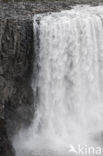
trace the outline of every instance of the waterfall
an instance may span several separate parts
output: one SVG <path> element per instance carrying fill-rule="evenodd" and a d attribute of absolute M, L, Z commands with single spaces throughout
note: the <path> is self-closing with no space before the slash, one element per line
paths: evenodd
<path fill-rule="evenodd" d="M 69 147 L 72 146 L 77 150 L 78 145 L 84 146 L 98 146 L 103 145 L 102 141 L 103 129 L 103 7 L 101 6 L 96 7 L 82 6 L 77 6 L 72 9 L 68 11 L 64 11 L 57 13 L 50 13 L 39 15 L 34 16 L 34 43 L 36 59 L 34 63 L 34 71 L 38 68 L 38 72 L 33 73 L 37 73 L 36 80 L 33 77 L 32 86 L 36 100 L 35 100 L 34 104 L 36 108 L 33 122 L 30 128 L 26 130 L 22 130 L 14 139 L 14 146 L 17 152 L 17 156 L 54 156 L 61 155 L 66 156 L 71 156 L 71 153 L 69 151 Z"/>

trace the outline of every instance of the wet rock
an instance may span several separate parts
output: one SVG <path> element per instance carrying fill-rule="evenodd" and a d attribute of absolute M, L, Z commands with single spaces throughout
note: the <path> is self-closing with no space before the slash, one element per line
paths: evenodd
<path fill-rule="evenodd" d="M 0 120 L 0 156 L 14 156 L 14 152 L 15 153 L 9 140 L 8 139 L 6 131 L 5 122 L 5 120 L 1 119 Z"/>
<path fill-rule="evenodd" d="M 13 117 L 15 120 L 15 110 L 17 115 L 17 117 L 19 113 L 19 119 L 23 120 L 23 115 L 25 119 L 25 115 L 21 112 L 21 116 L 20 113 L 16 110 L 21 108 L 22 110 L 22 105 L 26 107 L 29 106 L 33 105 L 32 99 L 32 89 L 30 88 L 31 74 L 32 67 L 31 66 L 33 58 L 33 31 L 32 24 L 31 20 L 23 19 L 5 19 L 1 21 L 0 22 L 1 26 L 2 25 L 0 33 L 0 67 L 1 71 L 0 80 L 0 96 L 1 94 L 0 103 L 1 101 L 0 109 L 1 111 L 0 116 L 2 116 L 7 119 L 7 124 L 9 119 L 8 116 L 12 118 L 11 116 L 13 115 Z M 25 94 L 27 99 L 27 97 L 32 100 L 24 100 L 25 98 Z M 12 106 L 12 113 L 11 112 L 11 104 Z M 32 112 L 28 112 L 31 113 L 33 116 L 33 110 Z M 13 122 L 14 120 L 12 120 L 12 125 L 14 124 Z M 27 95 L 29 95 L 30 94 L 29 98 Z M 22 98 L 22 103 L 21 101 Z M 26 109 L 29 110 L 31 109 Z"/>
<path fill-rule="evenodd" d="M 2 120 L 6 123 L 4 124 L 0 124 L 0 134 L 1 138 L 0 149 L 0 156 L 10 156 L 14 155 L 10 141 L 9 141 L 14 134 L 22 127 L 28 126 L 31 122 L 33 117 L 33 96 L 31 86 L 31 82 L 32 64 L 34 56 L 33 55 L 33 30 L 31 17 L 22 15 L 19 18 L 19 15 L 15 15 L 15 11 L 11 11 L 13 7 L 7 9 L 5 4 L 2 4 L 2 8 L 1 8 L 0 9 L 1 13 L 0 22 L 0 120 L 4 119 Z M 6 7 L 8 13 L 4 12 Z M 10 16 L 9 11 L 12 12 Z"/>

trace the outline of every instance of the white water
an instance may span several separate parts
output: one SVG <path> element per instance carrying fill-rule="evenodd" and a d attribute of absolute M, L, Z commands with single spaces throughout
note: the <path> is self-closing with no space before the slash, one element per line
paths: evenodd
<path fill-rule="evenodd" d="M 32 87 L 33 85 L 34 94 L 38 91 L 38 98 L 37 107 L 35 115 L 32 126 L 28 130 L 23 130 L 15 137 L 14 142 L 14 146 L 16 150 L 18 156 L 44 156 L 48 155 L 49 156 L 65 155 L 72 156 L 68 149 L 71 143 L 76 149 L 79 143 L 81 146 L 86 145 L 98 146 L 103 145 L 101 138 L 103 131 L 103 7 L 82 7 L 78 6 L 68 11 L 64 11 L 57 13 L 38 15 L 34 18 L 35 51 L 38 56 L 37 63 L 39 67 L 39 71 L 38 76 L 36 82 L 36 86 L 33 81 Z M 34 67 L 37 65 L 34 63 Z"/>

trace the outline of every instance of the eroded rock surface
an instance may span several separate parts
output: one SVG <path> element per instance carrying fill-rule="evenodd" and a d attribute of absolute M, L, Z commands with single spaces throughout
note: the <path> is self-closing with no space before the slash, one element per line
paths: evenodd
<path fill-rule="evenodd" d="M 0 17 L 0 120 L 4 121 L 5 122 L 5 126 L 0 127 L 0 139 L 1 137 L 0 148 L 0 156 L 10 156 L 14 155 L 13 151 L 12 150 L 10 142 L 8 140 L 7 131 L 9 135 L 9 138 L 21 128 L 26 126 L 30 124 L 31 120 L 33 117 L 33 96 L 31 86 L 30 87 L 31 83 L 32 63 L 34 58 L 33 53 L 33 31 L 32 22 L 31 18 L 28 17 L 23 15 L 19 16 L 19 14 L 15 15 L 14 10 L 13 11 L 11 6 L 7 7 L 7 5 L 6 4 L 2 4 L 2 8 L 1 8 L 0 9 L 2 13 Z M 9 15 L 6 15 L 5 8 L 6 7 L 8 14 Z M 6 132 L 3 134 L 1 132 L 1 131 L 2 131 Z M 12 10 L 11 16 L 9 11 L 11 11 Z"/>
<path fill-rule="evenodd" d="M 11 144 L 9 140 L 8 139 L 7 133 L 6 132 L 6 128 L 5 123 L 6 125 L 5 120 L 1 119 L 0 120 L 0 155 L 3 156 L 13 156 L 15 152 L 14 149 L 13 149 Z"/>

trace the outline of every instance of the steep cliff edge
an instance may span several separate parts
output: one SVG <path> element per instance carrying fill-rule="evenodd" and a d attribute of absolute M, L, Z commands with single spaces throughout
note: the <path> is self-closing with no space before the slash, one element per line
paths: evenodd
<path fill-rule="evenodd" d="M 38 2 L 33 3 L 27 2 L 29 3 L 4 3 L 0 2 L 0 156 L 14 156 L 14 151 L 8 138 L 12 138 L 10 137 L 17 132 L 20 128 L 28 126 L 31 123 L 33 116 L 34 109 L 33 104 L 33 95 L 31 85 L 32 65 L 35 58 L 35 54 L 33 52 L 33 27 L 32 18 L 34 14 L 55 11 L 59 11 L 63 9 L 70 9 L 72 5 L 76 4 L 77 3 L 81 3 L 81 1 L 71 1 L 73 2 L 67 1 L 41 1 L 43 2 L 38 1 Z M 88 0 L 84 2 L 86 3 L 90 3 L 94 5 L 98 5 L 98 1 L 88 1 Z"/>
<path fill-rule="evenodd" d="M 31 86 L 30 86 L 32 66 L 33 54 L 33 31 L 32 22 L 31 18 L 29 14 L 23 15 L 21 9 L 21 15 L 20 17 L 19 10 L 15 10 L 18 9 L 13 7 L 13 5 L 1 4 L 0 4 L 0 156 L 11 156 L 13 155 L 13 151 L 9 142 L 7 134 L 9 134 L 9 138 L 19 129 L 30 124 L 31 120 L 33 116 L 33 101 L 32 103 L 33 98 Z M 15 6 L 16 7 L 16 3 Z"/>

